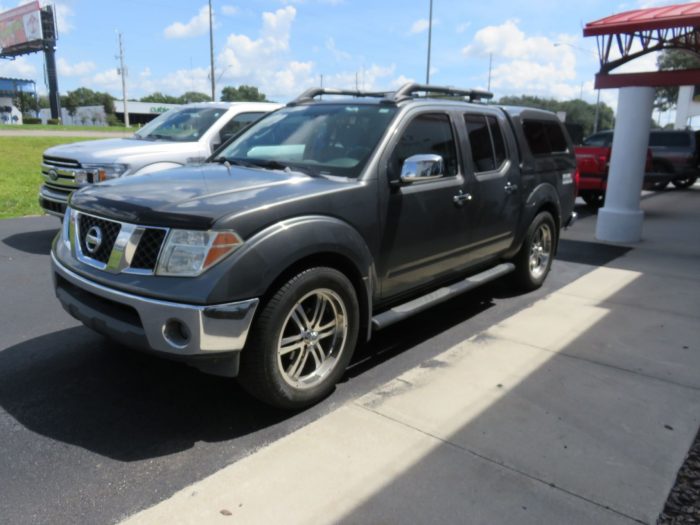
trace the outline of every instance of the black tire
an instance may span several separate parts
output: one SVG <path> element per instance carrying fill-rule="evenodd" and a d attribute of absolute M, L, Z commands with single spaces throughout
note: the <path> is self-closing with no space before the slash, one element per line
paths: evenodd
<path fill-rule="evenodd" d="M 241 356 L 239 383 L 251 394 L 267 404 L 286 409 L 300 409 L 320 401 L 332 391 L 349 363 L 357 342 L 359 323 L 359 306 L 354 287 L 345 275 L 333 268 L 315 267 L 301 272 L 282 285 L 263 306 L 256 319 L 248 342 Z"/>
<path fill-rule="evenodd" d="M 663 181 L 659 182 L 652 182 L 644 183 L 643 185 L 643 189 L 649 191 L 663 191 L 668 186 L 669 182 L 670 181 Z"/>
<path fill-rule="evenodd" d="M 604 200 L 604 192 L 588 191 L 580 195 L 589 207 L 597 209 L 603 206 Z"/>
<path fill-rule="evenodd" d="M 523 291 L 529 291 L 539 288 L 545 280 L 550 270 L 556 249 L 558 238 L 555 222 L 551 214 L 545 211 L 538 213 L 528 228 L 524 241 L 519 251 L 512 261 L 515 265 L 513 276 L 514 284 Z"/>
<path fill-rule="evenodd" d="M 679 189 L 684 189 L 689 187 L 693 185 L 697 180 L 697 176 L 686 176 L 672 180 L 672 184 Z"/>

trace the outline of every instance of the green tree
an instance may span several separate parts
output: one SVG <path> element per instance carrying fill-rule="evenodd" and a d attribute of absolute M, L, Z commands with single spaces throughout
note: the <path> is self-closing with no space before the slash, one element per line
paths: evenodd
<path fill-rule="evenodd" d="M 107 93 L 99 92 L 94 91 L 88 88 L 81 87 L 69 92 L 65 95 L 61 97 L 61 105 L 66 108 L 68 112 L 71 116 L 75 116 L 78 107 L 89 106 L 102 105 L 106 114 L 114 114 L 115 110 L 113 97 Z"/>
<path fill-rule="evenodd" d="M 175 104 L 179 103 L 179 98 L 173 96 L 164 94 L 160 92 L 154 92 L 154 93 L 140 98 L 140 102 L 157 103 L 166 103 Z"/>
<path fill-rule="evenodd" d="M 200 92 L 189 91 L 177 98 L 177 103 L 184 104 L 188 103 L 205 102 L 210 102 L 212 98 L 208 95 Z"/>
<path fill-rule="evenodd" d="M 27 115 L 30 112 L 37 112 L 39 109 L 39 104 L 37 99 L 34 93 L 20 92 L 14 99 L 13 103 L 20 111 L 23 115 Z"/>
<path fill-rule="evenodd" d="M 666 49 L 660 53 L 657 59 L 657 67 L 659 71 L 694 69 L 700 68 L 700 55 L 690 51 L 679 49 Z M 664 112 L 677 104 L 678 92 L 678 86 L 672 86 L 670 87 L 661 87 L 656 89 L 655 108 Z"/>
<path fill-rule="evenodd" d="M 262 102 L 267 100 L 266 95 L 258 90 L 256 86 L 240 85 L 239 87 L 227 86 L 222 89 L 221 94 L 221 100 L 230 102 L 237 101 Z"/>

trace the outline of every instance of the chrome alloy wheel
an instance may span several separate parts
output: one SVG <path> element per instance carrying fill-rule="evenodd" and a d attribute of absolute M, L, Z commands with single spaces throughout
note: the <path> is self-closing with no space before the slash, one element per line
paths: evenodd
<path fill-rule="evenodd" d="M 538 279 L 547 271 L 552 253 L 552 230 L 548 224 L 542 222 L 537 229 L 532 238 L 532 242 L 530 247 L 529 262 L 529 270 L 533 278 Z"/>
<path fill-rule="evenodd" d="M 277 362 L 283 379 L 292 387 L 300 389 L 312 388 L 320 383 L 334 368 L 345 347 L 348 333 L 348 317 L 345 304 L 337 293 L 329 289 L 315 289 L 303 296 L 292 308 L 285 321 L 279 337 Z"/>

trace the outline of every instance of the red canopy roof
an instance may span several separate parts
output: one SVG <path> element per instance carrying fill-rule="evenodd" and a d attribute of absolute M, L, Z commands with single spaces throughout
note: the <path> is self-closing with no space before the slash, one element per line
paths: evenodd
<path fill-rule="evenodd" d="M 700 29 L 700 2 L 689 3 L 662 7 L 635 10 L 617 14 L 586 24 L 583 32 L 584 36 L 606 35 L 624 33 L 632 33 L 643 30 L 665 29 L 675 27 L 685 27 L 690 26 Z"/>

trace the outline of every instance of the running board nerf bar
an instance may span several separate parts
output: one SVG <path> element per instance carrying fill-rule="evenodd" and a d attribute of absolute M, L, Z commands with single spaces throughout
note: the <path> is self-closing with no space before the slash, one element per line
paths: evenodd
<path fill-rule="evenodd" d="M 380 330 L 427 309 L 503 276 L 513 271 L 515 267 L 513 263 L 503 263 L 453 284 L 441 288 L 422 296 L 378 314 L 372 318 L 372 327 L 375 331 Z"/>

